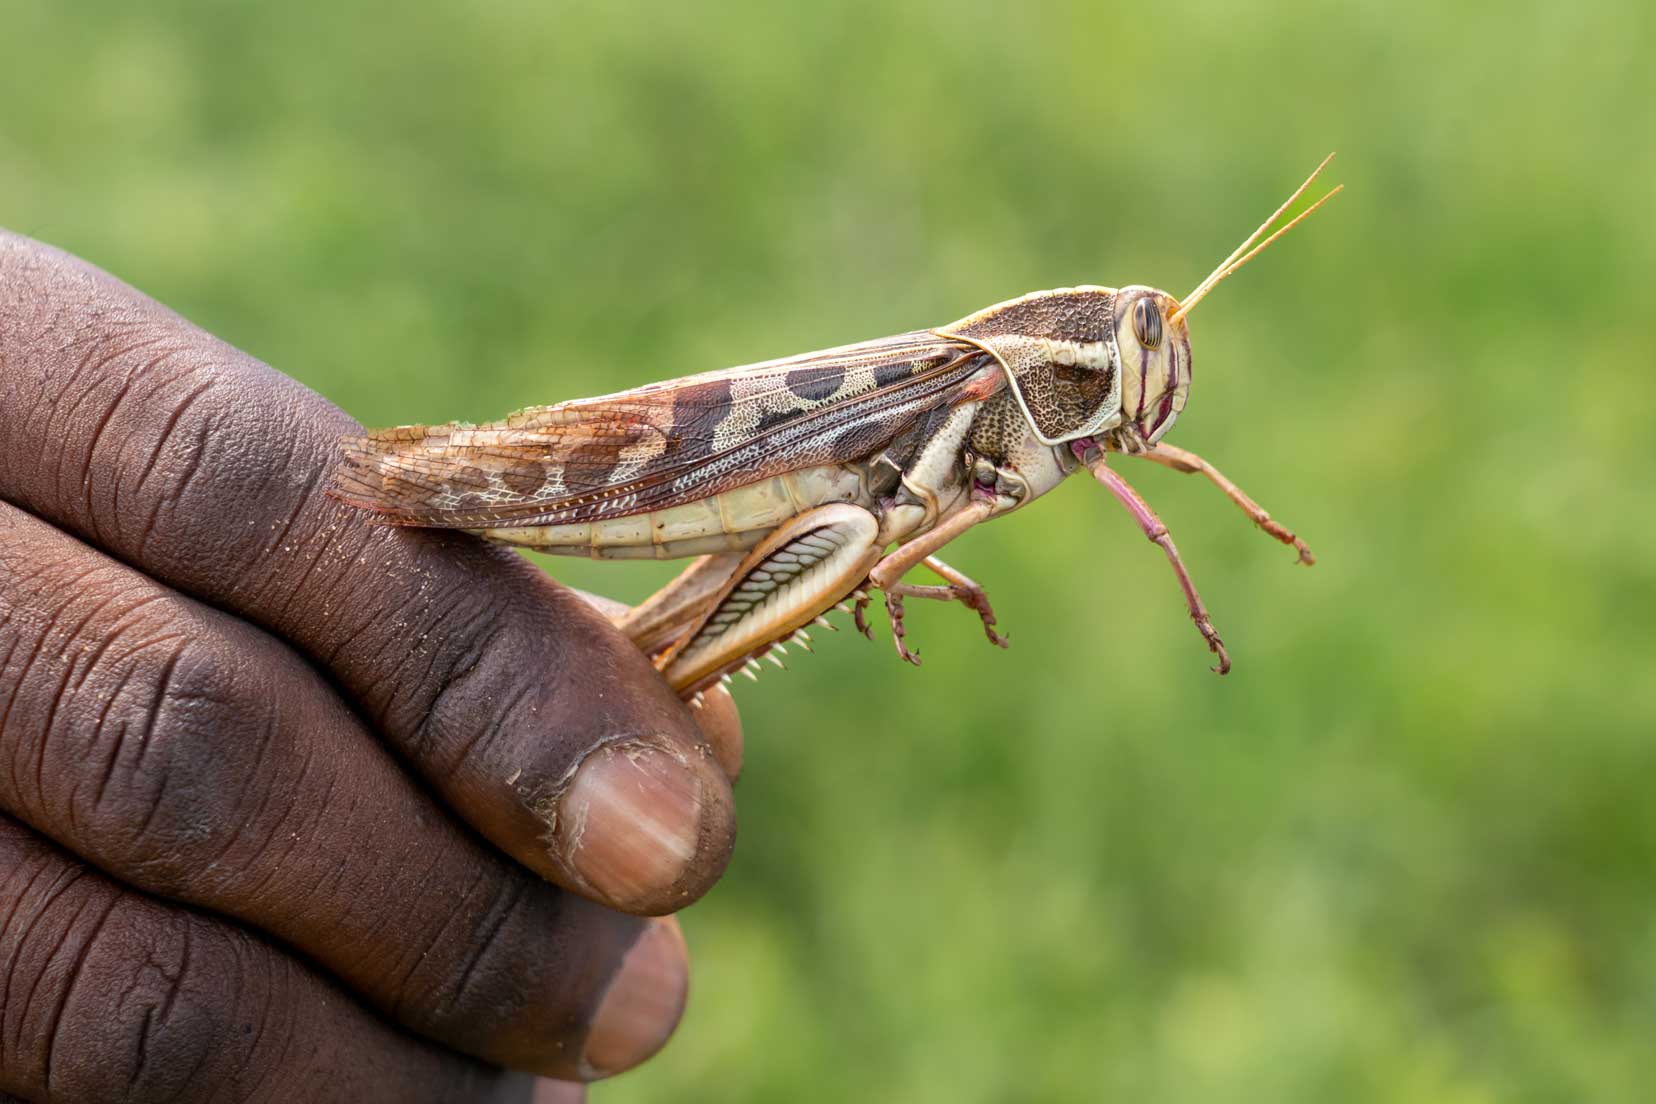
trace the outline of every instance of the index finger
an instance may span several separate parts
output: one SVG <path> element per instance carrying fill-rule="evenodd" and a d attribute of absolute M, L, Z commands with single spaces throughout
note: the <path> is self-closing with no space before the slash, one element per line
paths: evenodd
<path fill-rule="evenodd" d="M 586 604 L 518 556 L 462 534 L 376 528 L 323 494 L 341 436 L 360 431 L 355 422 L 310 390 L 210 336 L 90 265 L 36 242 L 0 232 L 0 439 L 7 443 L 0 495 L 171 586 L 276 632 L 328 672 L 408 763 L 478 831 L 526 866 L 581 894 L 625 911 L 662 914 L 704 893 L 722 871 L 734 842 L 734 815 L 728 782 L 691 718 L 638 651 Z"/>

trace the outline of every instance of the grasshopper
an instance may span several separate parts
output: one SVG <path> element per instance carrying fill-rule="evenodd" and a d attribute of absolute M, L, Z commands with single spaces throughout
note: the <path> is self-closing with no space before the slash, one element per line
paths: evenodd
<path fill-rule="evenodd" d="M 869 588 L 881 590 L 898 655 L 918 665 L 904 630 L 904 601 L 911 598 L 957 601 L 976 612 L 991 643 L 1006 646 L 985 590 L 935 554 L 974 525 L 1020 509 L 1083 467 L 1120 502 L 1171 563 L 1192 619 L 1224 675 L 1231 662 L 1169 534 L 1150 506 L 1107 461 L 1111 454 L 1140 458 L 1211 480 L 1262 529 L 1312 563 L 1310 549 L 1207 461 L 1161 441 L 1186 405 L 1193 374 L 1187 316 L 1212 288 L 1333 197 L 1338 186 L 1262 241 L 1258 240 L 1326 168 L 1327 158 L 1285 203 L 1182 301 L 1150 286 L 1064 288 L 1027 294 L 939 327 L 517 412 L 499 423 L 397 427 L 347 439 L 333 495 L 394 525 L 456 528 L 543 552 L 607 559 L 696 557 L 680 576 L 618 621 L 683 697 L 699 702 L 703 689 L 754 671 L 788 642 L 809 646 L 807 628 L 838 607 L 868 636 Z M 922 563 L 942 581 L 919 585 L 904 578 Z"/>

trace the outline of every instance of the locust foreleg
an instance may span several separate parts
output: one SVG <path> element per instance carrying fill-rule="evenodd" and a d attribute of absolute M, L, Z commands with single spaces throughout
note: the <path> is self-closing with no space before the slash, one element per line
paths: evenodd
<path fill-rule="evenodd" d="M 1219 674 L 1227 674 L 1231 665 L 1228 655 L 1165 526 L 1149 505 L 1122 477 L 1107 466 L 1103 454 L 1088 462 L 1089 470 L 1131 513 L 1147 537 L 1163 549 L 1176 575 L 1185 597 L 1191 618 L 1219 662 L 1214 669 Z"/>
<path fill-rule="evenodd" d="M 1275 520 L 1233 482 L 1210 463 L 1194 453 L 1159 442 L 1140 456 L 1182 473 L 1203 475 L 1220 489 L 1264 531 L 1275 539 L 1296 549 L 1301 564 L 1312 565 L 1316 559 L 1302 540 Z"/>

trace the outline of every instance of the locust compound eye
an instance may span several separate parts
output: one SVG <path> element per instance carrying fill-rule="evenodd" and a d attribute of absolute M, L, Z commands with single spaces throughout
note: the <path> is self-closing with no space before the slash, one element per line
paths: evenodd
<path fill-rule="evenodd" d="M 1158 308 L 1151 298 L 1144 297 L 1137 300 L 1132 309 L 1132 322 L 1135 335 L 1140 344 L 1151 350 L 1157 349 L 1161 343 L 1163 335 L 1162 319 Z"/>

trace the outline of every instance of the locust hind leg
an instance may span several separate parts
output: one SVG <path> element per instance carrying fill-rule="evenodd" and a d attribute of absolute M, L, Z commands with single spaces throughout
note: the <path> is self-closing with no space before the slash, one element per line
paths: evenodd
<path fill-rule="evenodd" d="M 692 562 L 672 581 L 618 618 L 615 624 L 647 655 L 657 655 L 669 647 L 693 625 L 704 617 L 746 555 L 742 552 L 726 552 L 702 556 Z"/>
<path fill-rule="evenodd" d="M 880 560 L 879 523 L 872 513 L 856 505 L 837 503 L 814 508 L 783 523 L 743 559 L 702 615 L 657 662 L 671 686 L 686 698 L 729 673 L 754 662 L 777 642 L 787 639 L 853 591 Z"/>

